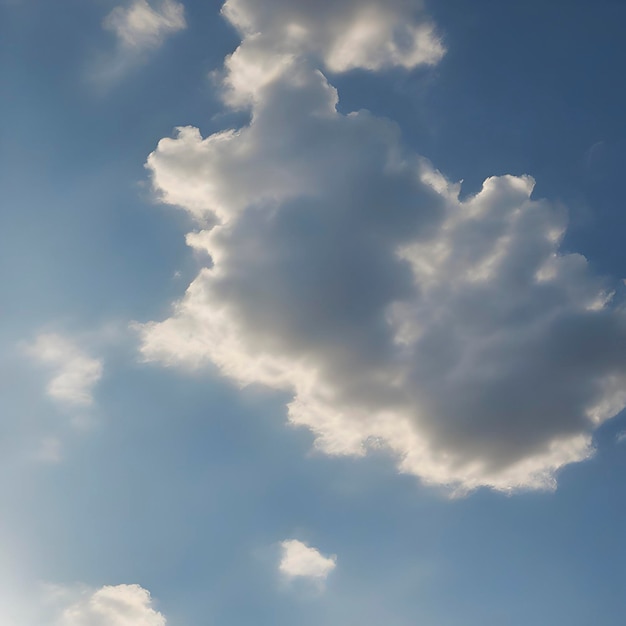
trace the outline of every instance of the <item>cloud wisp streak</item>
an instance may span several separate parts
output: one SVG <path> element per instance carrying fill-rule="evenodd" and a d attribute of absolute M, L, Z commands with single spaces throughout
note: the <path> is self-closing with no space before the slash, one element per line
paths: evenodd
<path fill-rule="evenodd" d="M 338 94 L 323 72 L 433 65 L 445 52 L 419 2 L 322 2 L 314 13 L 307 2 L 228 0 L 222 11 L 242 35 L 242 44 L 225 62 L 224 89 L 226 104 L 251 110 L 251 124 L 203 138 L 195 127 L 179 128 L 176 137 L 163 139 L 146 163 L 161 201 L 183 208 L 197 220 L 200 228 L 187 236 L 187 244 L 210 254 L 212 265 L 202 270 L 166 320 L 141 326 L 142 357 L 170 365 L 199 366 L 210 362 L 239 384 L 261 384 L 294 394 L 288 410 L 290 423 L 311 429 L 318 449 L 328 454 L 362 456 L 371 446 L 384 446 L 396 456 L 399 470 L 462 492 L 486 485 L 499 490 L 554 488 L 557 469 L 593 454 L 592 431 L 626 405 L 626 317 L 607 282 L 592 274 L 584 257 L 559 250 L 567 219 L 560 207 L 532 197 L 534 181 L 530 176 L 489 177 L 477 195 L 461 200 L 459 185 L 452 184 L 423 157 L 405 148 L 397 125 L 363 111 L 343 115 L 337 111 Z"/>

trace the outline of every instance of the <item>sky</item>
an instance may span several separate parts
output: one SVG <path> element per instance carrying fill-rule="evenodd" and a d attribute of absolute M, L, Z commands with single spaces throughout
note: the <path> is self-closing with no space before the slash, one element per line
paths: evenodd
<path fill-rule="evenodd" d="M 621 625 L 626 607 L 626 255 L 622 244 L 626 90 L 623 84 L 626 6 L 618 0 L 504 3 L 491 0 L 226 0 L 0 0 L 0 282 L 0 624 L 10 626 L 379 626 Z"/>

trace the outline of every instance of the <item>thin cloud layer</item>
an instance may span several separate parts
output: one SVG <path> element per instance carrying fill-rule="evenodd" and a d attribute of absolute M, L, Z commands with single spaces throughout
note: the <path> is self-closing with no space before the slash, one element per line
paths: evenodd
<path fill-rule="evenodd" d="M 27 351 L 32 358 L 50 369 L 51 375 L 46 388 L 47 395 L 60 404 L 72 407 L 87 407 L 93 403 L 93 389 L 102 376 L 103 368 L 102 361 L 87 354 L 73 340 L 54 333 L 40 334 L 34 342 L 27 347 Z"/>
<path fill-rule="evenodd" d="M 64 610 L 59 621 L 59 626 L 166 626 L 167 622 L 164 616 L 153 608 L 150 593 L 138 585 L 124 585 L 105 586 L 93 592 L 86 593 L 82 598 Z"/>
<path fill-rule="evenodd" d="M 115 33 L 123 47 L 138 51 L 158 47 L 167 36 L 185 28 L 184 6 L 176 0 L 134 0 L 127 5 L 115 7 L 104 21 L 104 27 Z"/>
<path fill-rule="evenodd" d="M 323 556 L 317 549 L 308 546 L 304 543 L 298 540 L 292 539 L 281 542 L 281 560 L 279 564 L 279 571 L 289 578 L 307 578 L 322 581 L 326 579 L 330 573 L 336 566 L 336 556 L 327 557 Z"/>
<path fill-rule="evenodd" d="M 375 69 L 433 63 L 444 53 L 427 18 L 410 2 L 321 3 L 314 13 L 307 3 L 228 1 L 223 12 L 242 33 L 243 43 L 226 62 L 224 85 L 231 106 L 251 106 L 251 124 L 203 138 L 196 128 L 179 128 L 176 137 L 163 139 L 147 161 L 158 197 L 189 212 L 202 227 L 186 237 L 189 246 L 209 253 L 212 263 L 195 278 L 169 319 L 140 327 L 144 359 L 195 367 L 210 362 L 239 384 L 262 384 L 294 394 L 288 410 L 291 423 L 309 428 L 316 436 L 316 448 L 328 454 L 362 456 L 372 446 L 391 449 L 401 470 L 428 482 L 464 491 L 484 485 L 503 490 L 554 487 L 556 469 L 592 455 L 591 431 L 626 405 L 626 317 L 621 307 L 612 304 L 610 286 L 591 273 L 584 257 L 559 251 L 567 220 L 559 207 L 531 197 L 534 181 L 528 176 L 489 177 L 477 195 L 460 201 L 458 185 L 452 184 L 421 156 L 404 149 L 398 127 L 363 110 L 345 116 L 336 111 L 337 93 L 320 70 Z M 391 24 L 410 24 L 423 46 L 440 52 L 420 57 L 397 56 Z M 365 11 L 386 16 L 368 23 L 358 44 L 351 44 L 349 25 Z M 332 49 L 349 48 L 353 61 L 333 61 Z"/>

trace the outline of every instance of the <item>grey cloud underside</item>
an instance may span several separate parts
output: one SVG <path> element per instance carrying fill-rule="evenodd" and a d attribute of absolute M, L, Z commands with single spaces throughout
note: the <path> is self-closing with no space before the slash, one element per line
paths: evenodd
<path fill-rule="evenodd" d="M 253 107 L 250 125 L 202 139 L 197 129 L 183 128 L 175 139 L 163 139 L 147 162 L 161 200 L 185 208 L 200 221 L 217 225 L 188 235 L 188 244 L 211 254 L 212 266 L 201 271 L 168 320 L 142 326 L 142 351 L 145 359 L 196 366 L 209 361 L 241 384 L 258 383 L 293 392 L 289 419 L 314 431 L 318 448 L 331 454 L 363 455 L 371 444 L 382 443 L 397 456 L 399 468 L 430 482 L 465 490 L 485 485 L 500 489 L 552 487 L 557 468 L 591 455 L 591 431 L 625 406 L 626 319 L 620 306 L 612 304 L 604 281 L 592 275 L 583 256 L 558 253 L 566 216 L 551 203 L 531 199 L 533 181 L 528 177 L 490 177 L 478 195 L 460 202 L 458 186 L 450 184 L 426 160 L 403 147 L 398 127 L 363 111 L 345 116 L 336 111 L 337 96 L 306 47 L 299 55 L 263 44 L 264 55 L 257 61 L 241 52 L 249 44 L 258 45 L 257 31 L 281 26 L 272 13 L 282 3 L 270 2 L 266 13 L 257 5 L 237 1 L 224 12 L 245 32 L 241 48 L 227 62 L 226 84 L 232 100 Z M 385 7 L 391 24 L 406 17 L 407 2 Z M 344 2 L 322 14 L 331 25 L 334 11 L 356 11 L 357 3 Z M 237 73 L 255 72 L 257 79 L 246 84 Z M 315 28 L 332 32 L 322 21 Z M 295 2 L 295 13 L 306 9 Z"/>

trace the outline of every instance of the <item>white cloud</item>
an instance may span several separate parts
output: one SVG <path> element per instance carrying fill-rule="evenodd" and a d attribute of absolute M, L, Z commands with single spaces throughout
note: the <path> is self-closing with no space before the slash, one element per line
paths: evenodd
<path fill-rule="evenodd" d="M 336 566 L 336 556 L 324 557 L 317 549 L 308 546 L 299 540 L 292 539 L 281 542 L 281 560 L 279 564 L 279 568 L 280 572 L 289 578 L 308 578 L 320 581 L 325 580 L 331 572 Z"/>
<path fill-rule="evenodd" d="M 153 608 L 152 599 L 149 592 L 136 584 L 113 586 L 105 586 L 95 591 L 84 592 L 81 597 L 62 611 L 58 624 L 62 626 L 166 626 L 166 619 L 162 614 Z"/>
<path fill-rule="evenodd" d="M 375 70 L 393 66 L 401 66 L 409 69 L 421 65 L 435 65 L 444 54 L 444 47 L 431 22 L 425 15 L 420 0 L 410 0 L 321 0 L 314 2 L 307 0 L 269 0 L 262 2 L 251 0 L 227 0 L 221 11 L 243 36 L 242 45 L 226 60 L 228 93 L 227 101 L 236 106 L 244 105 L 255 99 L 260 88 L 282 75 L 286 67 L 296 59 L 306 58 L 333 72 L 343 72 L 357 68 Z"/>
<path fill-rule="evenodd" d="M 54 333 L 40 334 L 26 349 L 29 355 L 43 365 L 48 366 L 51 372 L 51 376 L 46 389 L 48 395 L 54 400 L 63 405 L 75 407 L 87 407 L 93 403 L 93 388 L 102 377 L 103 367 L 101 360 L 88 355 L 73 340 Z"/>
<path fill-rule="evenodd" d="M 123 46 L 133 50 L 142 50 L 157 47 L 163 42 L 166 37 L 186 27 L 183 4 L 175 0 L 133 0 L 129 4 L 117 7 L 105 18 L 104 27 L 114 32 Z"/>
<path fill-rule="evenodd" d="M 423 158 L 403 147 L 398 127 L 365 111 L 343 115 L 336 110 L 337 93 L 319 69 L 333 65 L 326 54 L 333 46 L 315 47 L 321 32 L 339 47 L 343 34 L 332 26 L 366 10 L 386 14 L 379 33 L 365 37 L 359 63 L 374 70 L 390 64 L 410 65 L 379 44 L 369 62 L 370 41 L 386 41 L 387 23 L 430 24 L 426 18 L 411 23 L 410 2 L 323 2 L 314 10 L 302 2 L 228 0 L 224 12 L 243 34 L 243 44 L 226 62 L 225 84 L 234 107 L 246 102 L 253 107 L 250 125 L 202 138 L 197 128 L 180 128 L 176 137 L 163 139 L 147 161 L 155 189 L 163 201 L 180 206 L 196 218 L 203 229 L 187 236 L 189 246 L 208 252 L 213 266 L 202 270 L 166 320 L 141 327 L 143 358 L 171 365 L 199 366 L 210 361 L 240 384 L 258 383 L 293 393 L 288 419 L 313 431 L 318 449 L 329 454 L 364 455 L 371 445 L 384 445 L 394 453 L 401 471 L 463 491 L 485 485 L 501 490 L 554 487 L 556 469 L 592 455 L 591 434 L 597 425 L 619 412 L 626 405 L 626 314 L 612 303 L 607 283 L 592 274 L 583 256 L 559 251 L 566 223 L 563 211 L 546 201 L 531 199 L 534 181 L 526 175 L 488 178 L 479 194 L 467 199 Z M 275 36 L 286 29 L 296 33 L 294 41 Z"/>

